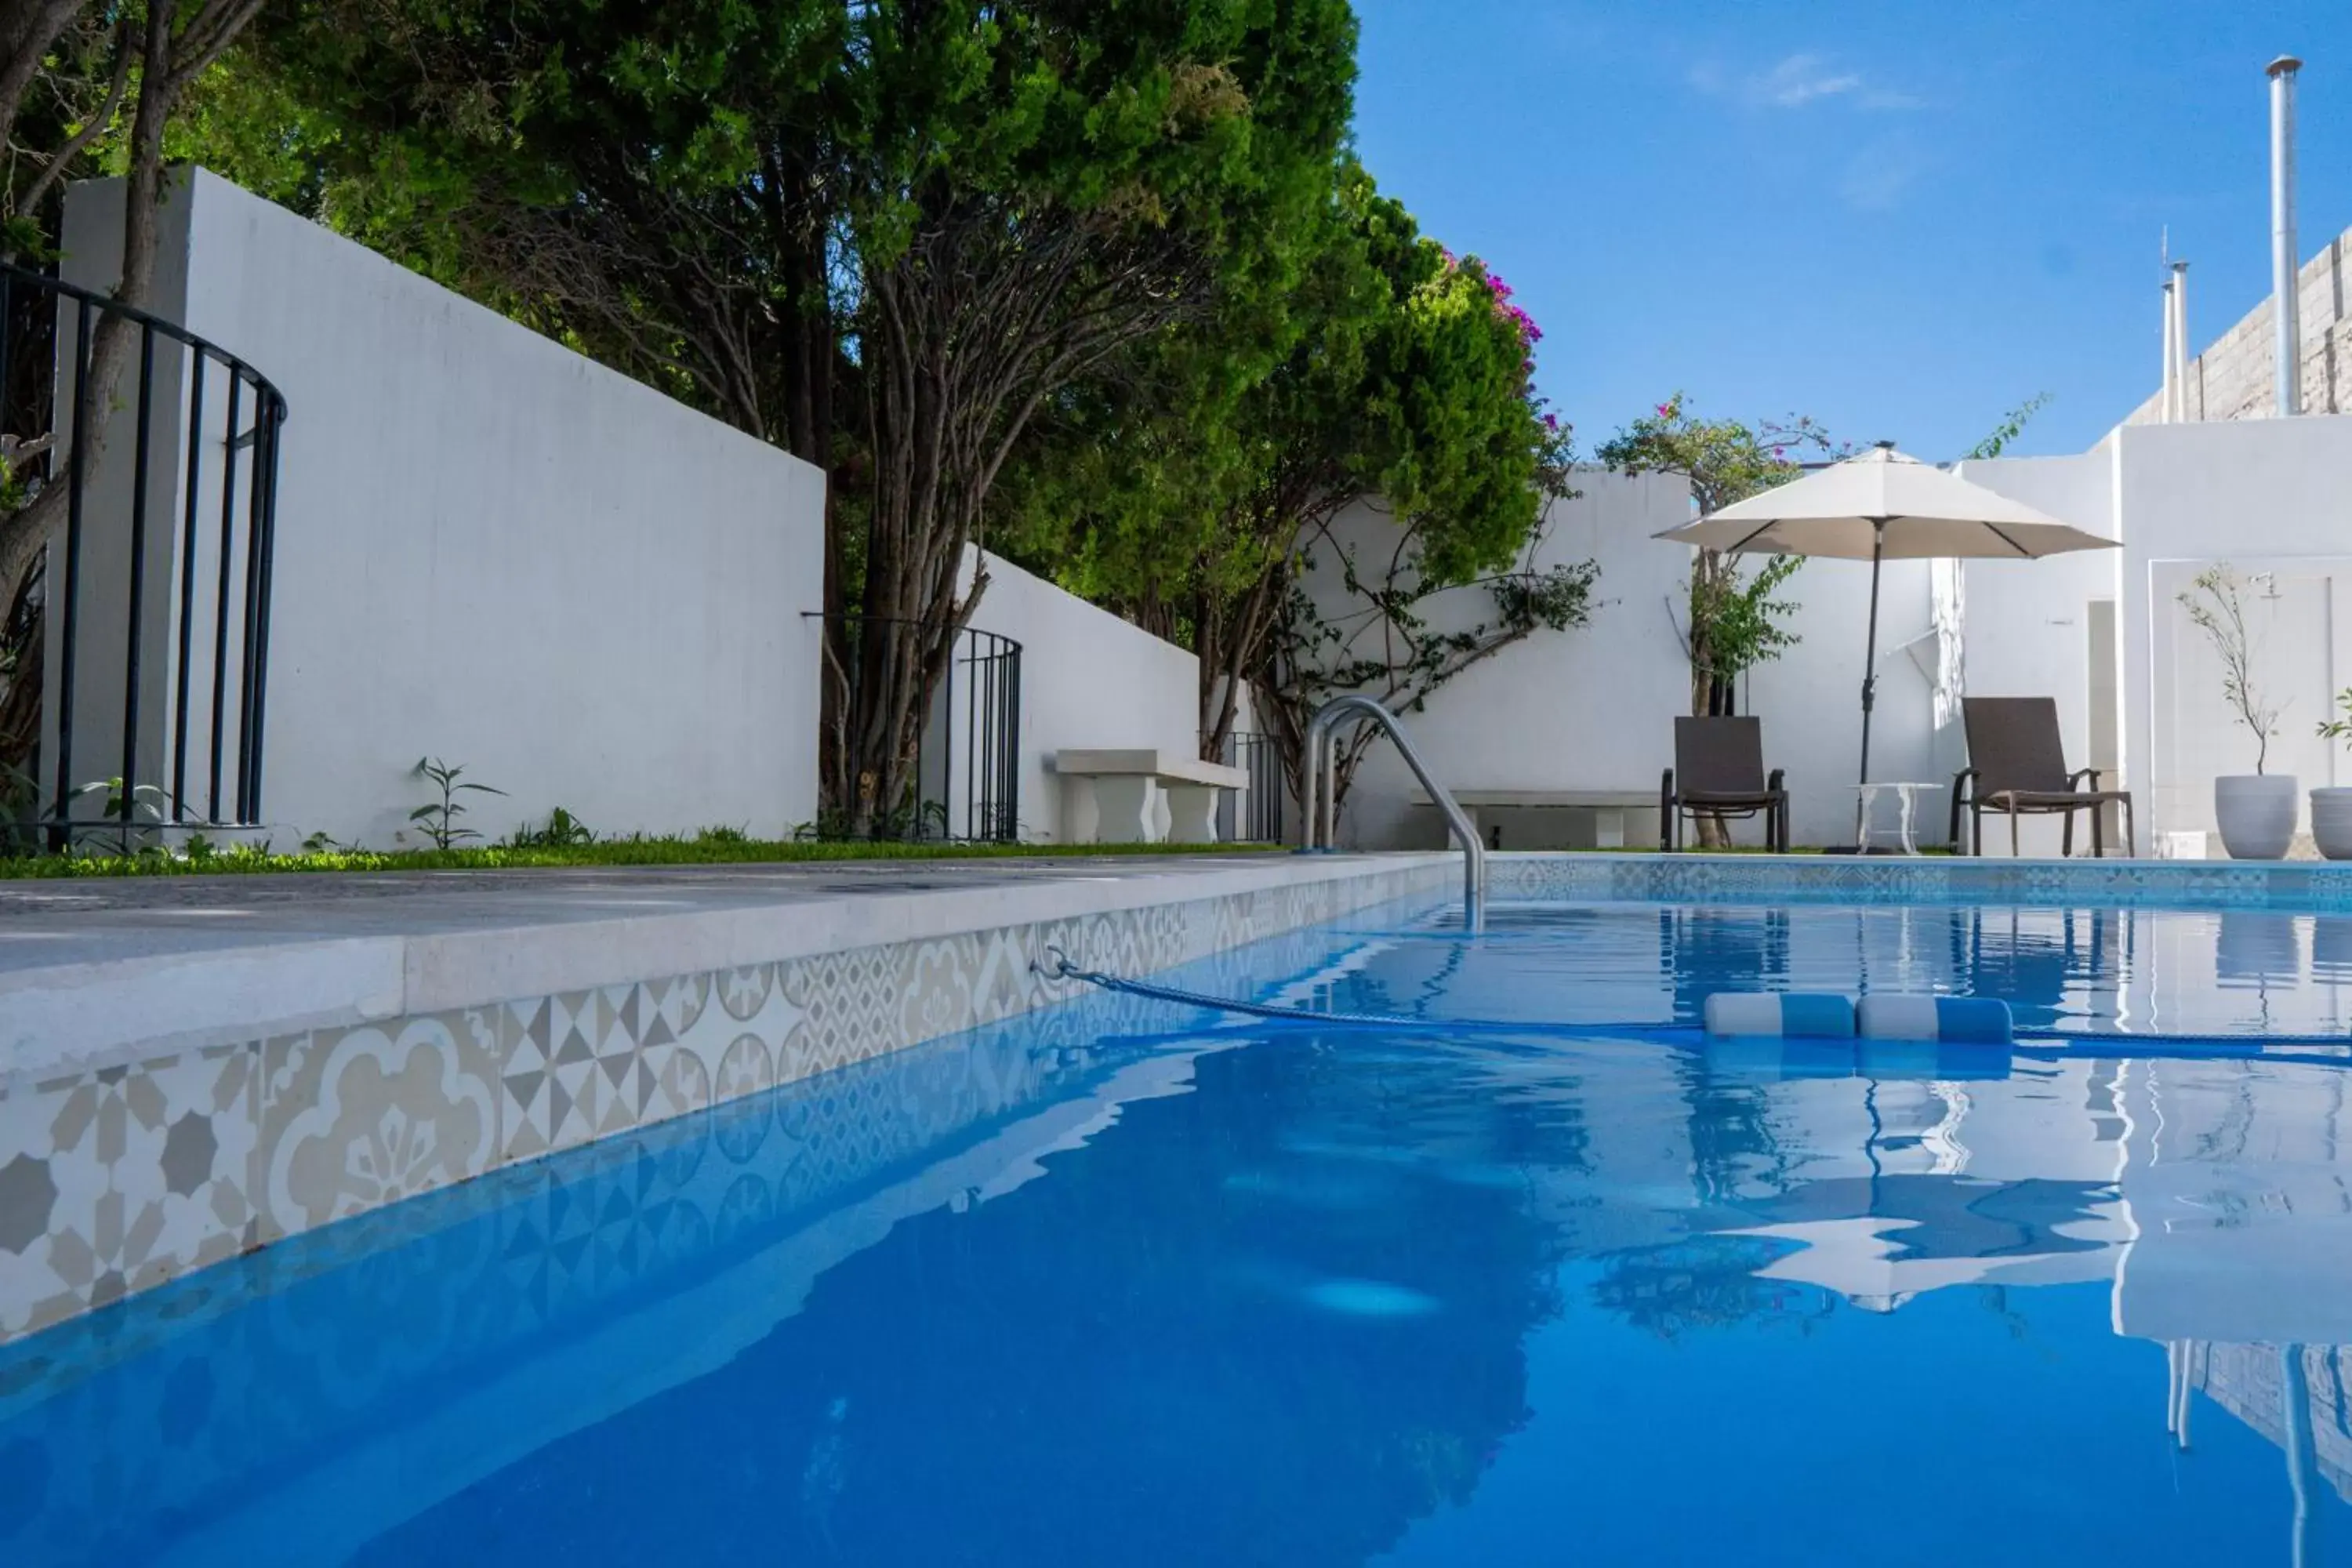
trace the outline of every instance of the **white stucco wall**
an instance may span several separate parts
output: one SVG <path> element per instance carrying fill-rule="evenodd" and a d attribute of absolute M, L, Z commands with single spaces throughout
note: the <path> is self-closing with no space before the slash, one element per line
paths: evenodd
<path fill-rule="evenodd" d="M 2121 722 L 2095 740 L 2092 721 L 2092 603 L 2117 599 L 2123 557 L 2119 551 L 2095 551 L 2029 561 L 1986 559 L 1962 563 L 1965 606 L 1962 691 L 1979 697 L 2051 697 L 2056 704 L 2068 767 L 2111 766 L 2122 759 L 2104 754 L 2111 740 L 2119 744 Z M 2114 488 L 2115 444 L 2112 437 L 2089 452 L 2070 457 L 1969 461 L 1956 467 L 1960 477 L 2101 537 L 2120 538 Z M 2025 855 L 2056 855 L 2063 843 L 2059 818 L 2029 819 L 2021 825 L 2020 846 Z M 1957 711 L 1948 718 L 1948 746 L 1953 771 L 1964 763 L 1965 745 Z M 1988 823 L 1986 852 L 2007 854 L 2010 836 L 2005 823 Z M 2119 646 L 2111 648 L 2106 679 L 2112 689 L 2123 658 Z M 2145 853 L 2149 825 L 2144 815 L 2138 825 Z"/>
<path fill-rule="evenodd" d="M 561 805 L 602 833 L 686 831 L 719 823 L 773 837 L 815 816 L 819 637 L 804 612 L 821 605 L 822 473 L 200 170 L 166 208 L 163 314 L 261 367 L 289 398 L 278 508 L 264 807 L 283 848 L 310 831 L 376 846 L 398 840 L 425 793 L 409 769 L 428 752 L 508 793 L 468 797 L 468 823 L 494 837 Z M 68 235 L 119 224 L 120 184 L 79 185 L 68 196 Z M 67 256 L 68 279 L 106 286 L 112 268 L 96 254 Z"/>
<path fill-rule="evenodd" d="M 989 581 L 970 624 L 1023 644 L 1018 817 L 1024 840 L 1054 843 L 1064 837 L 1061 784 L 1049 766 L 1055 752 L 1065 749 L 1153 749 L 1188 759 L 1198 753 L 1198 668 L 1195 656 L 994 555 L 985 557 Z M 962 578 L 968 587 L 979 552 L 968 551 Z"/>
<path fill-rule="evenodd" d="M 1787 622 L 1801 640 L 1776 659 L 1755 668 L 1742 684 L 1742 710 L 1762 719 L 1767 766 L 1786 771 L 1792 843 L 1814 846 L 1852 844 L 1861 742 L 1861 692 L 1869 621 L 1871 571 L 1867 562 L 1809 560 L 1784 585 L 1780 595 L 1801 606 Z M 1878 680 L 1871 735 L 1870 775 L 1874 781 L 1948 782 L 1950 769 L 1942 766 L 1933 720 L 1937 647 L 1934 634 L 1932 564 L 1924 561 L 1885 563 L 1878 620 Z M 1918 828 L 1924 842 L 1940 835 L 1941 795 L 1923 796 Z M 1892 833 L 1895 806 L 1891 795 L 1880 803 L 1879 825 Z"/>
<path fill-rule="evenodd" d="M 1455 790 L 1596 790 L 1655 792 L 1672 752 L 1672 719 L 1688 705 L 1687 660 L 1672 618 L 1681 605 L 1688 552 L 1651 537 L 1689 518 L 1688 487 L 1680 478 L 1580 471 L 1573 481 L 1580 494 L 1552 504 L 1528 563 L 1540 570 L 1591 559 L 1601 564 L 1591 626 L 1561 634 L 1540 630 L 1464 673 L 1436 691 L 1422 712 L 1402 716 L 1408 734 L 1444 784 Z M 1414 780 L 1393 748 L 1382 741 L 1369 752 L 1346 803 L 1340 841 L 1370 847 L 1434 847 L 1445 831 L 1434 810 L 1412 805 Z M 1382 510 L 1362 503 L 1344 513 L 1334 531 L 1367 562 L 1386 559 L 1396 528 Z M 1433 629 L 1458 630 L 1493 620 L 1492 597 L 1475 586 L 1433 595 L 1421 606 Z M 1318 555 L 1310 587 L 1329 616 L 1340 604 L 1331 563 Z M 1505 821 L 1506 847 L 1527 847 Z"/>
<path fill-rule="evenodd" d="M 2242 575 L 2268 574 L 2280 593 L 2252 596 L 2257 675 L 2285 705 L 2269 770 L 2296 773 L 2305 787 L 2352 775 L 2352 766 L 2312 734 L 2333 693 L 2352 681 L 2352 647 L 2346 647 L 2347 595 L 2352 593 L 2352 416 L 2126 426 L 2116 432 L 2117 513 L 2123 523 L 2122 614 L 2126 650 L 2126 767 L 2144 786 L 2158 830 L 2211 828 L 2210 778 L 2252 770 L 2252 746 L 2221 702 L 2217 678 L 2174 595 L 2201 566 L 2226 559 Z"/>

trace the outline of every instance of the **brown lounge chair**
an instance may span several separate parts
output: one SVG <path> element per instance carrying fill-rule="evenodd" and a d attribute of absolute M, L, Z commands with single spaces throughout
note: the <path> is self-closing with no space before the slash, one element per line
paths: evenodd
<path fill-rule="evenodd" d="M 1679 850 L 1682 847 L 1684 816 L 1703 815 L 1746 817 L 1764 813 L 1767 848 L 1776 853 L 1787 850 L 1789 837 L 1788 799 L 1782 770 L 1764 771 L 1759 719 L 1753 717 L 1677 717 L 1675 721 L 1675 766 L 1664 772 L 1661 795 L 1661 850 Z"/>
<path fill-rule="evenodd" d="M 2090 767 L 2069 773 L 2065 766 L 2054 700 L 2048 698 L 1970 698 L 1962 700 L 1970 765 L 1956 776 L 1952 795 L 1951 832 L 1954 851 L 1981 855 L 1982 816 L 1989 810 L 2009 816 L 2012 855 L 2018 854 L 2019 817 L 2028 815 L 2063 815 L 2063 853 L 2072 857 L 2075 814 L 2090 812 L 2093 857 L 2104 854 L 2104 806 L 2117 803 L 2123 809 L 2126 854 L 2133 853 L 2137 831 L 2128 791 L 2099 789 L 2102 771 Z M 1969 813 L 1972 833 L 1968 842 L 1960 837 L 1962 810 Z"/>

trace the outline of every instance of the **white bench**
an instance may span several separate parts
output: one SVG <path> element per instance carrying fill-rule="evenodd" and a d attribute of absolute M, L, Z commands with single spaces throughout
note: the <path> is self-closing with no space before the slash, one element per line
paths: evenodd
<path fill-rule="evenodd" d="M 1475 827 L 1481 827 L 1480 811 L 1530 809 L 1565 809 L 1591 814 L 1591 842 L 1577 847 L 1621 848 L 1626 846 L 1626 814 L 1630 811 L 1647 811 L 1654 820 L 1659 805 L 1659 792 L 1654 787 L 1647 790 L 1538 790 L 1470 789 L 1453 792 Z M 1416 805 L 1434 805 L 1425 791 L 1415 789 L 1412 798 Z"/>
<path fill-rule="evenodd" d="M 1126 750 L 1062 750 L 1053 755 L 1053 769 L 1062 781 L 1064 839 L 1073 843 L 1212 843 L 1217 840 L 1216 819 L 1219 791 L 1246 789 L 1248 773 L 1185 755 L 1148 749 Z"/>

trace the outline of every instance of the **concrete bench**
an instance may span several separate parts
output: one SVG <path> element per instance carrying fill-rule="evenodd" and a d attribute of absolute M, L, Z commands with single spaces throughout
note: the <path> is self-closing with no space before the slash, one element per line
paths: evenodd
<path fill-rule="evenodd" d="M 1625 815 L 1630 811 L 1645 811 L 1654 819 L 1659 805 L 1659 792 L 1653 787 L 1642 790 L 1541 790 L 1470 789 L 1454 791 L 1454 798 L 1482 834 L 1481 812 L 1531 809 L 1554 810 L 1564 809 L 1590 815 L 1591 826 L 1589 843 L 1576 843 L 1575 847 L 1622 848 L 1627 844 Z M 1418 805 L 1434 805 L 1426 792 L 1416 788 L 1411 798 Z M 1654 827 L 1643 841 L 1655 842 Z"/>
<path fill-rule="evenodd" d="M 1064 750 L 1054 753 L 1053 769 L 1062 781 L 1065 839 L 1074 843 L 1210 843 L 1217 841 L 1216 819 L 1219 791 L 1246 789 L 1248 773 L 1178 753 L 1139 748 L 1136 750 Z"/>

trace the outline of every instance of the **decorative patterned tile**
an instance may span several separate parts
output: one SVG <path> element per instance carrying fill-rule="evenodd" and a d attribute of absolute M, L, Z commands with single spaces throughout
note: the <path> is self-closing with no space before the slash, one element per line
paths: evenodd
<path fill-rule="evenodd" d="M 0 1338 L 20 1333 L 237 1254 L 260 1239 L 255 1204 L 257 1122 L 257 1048 L 249 1045 L 207 1048 L 51 1081 L 0 1097 Z"/>
<path fill-rule="evenodd" d="M 263 1239 L 272 1240 L 478 1175 L 499 1163 L 499 1122 L 497 1008 L 408 1017 L 390 1024 L 311 1033 L 268 1042 L 263 1053 L 261 1170 Z"/>
<path fill-rule="evenodd" d="M 1501 856 L 1490 861 L 1490 892 L 1496 898 L 1547 900 L 1602 899 L 1673 902 L 1748 900 L 1802 902 L 1992 902 L 2033 905 L 2079 904 L 2208 909 L 2276 907 L 2314 913 L 2352 910 L 2352 865 L 2126 860 L 2023 861 L 1995 858 L 1802 857 L 1786 859 L 1742 856 L 1572 854 Z"/>
<path fill-rule="evenodd" d="M 242 1252 L 362 1215 L 377 1240 L 436 1211 L 404 1201 L 502 1172 L 485 1192 L 508 1196 L 536 1178 L 527 1163 L 563 1152 L 618 1169 L 637 1164 L 647 1129 L 709 1116 L 724 1160 L 791 1172 L 760 1196 L 728 1181 L 688 1216 L 646 1211 L 647 1193 L 588 1200 L 551 1187 L 530 1233 L 483 1247 L 509 1259 L 520 1299 L 539 1311 L 643 1255 L 688 1243 L 702 1226 L 766 1212 L 800 1192 L 910 1151 L 937 1119 L 919 1105 L 883 1100 L 847 1079 L 824 1079 L 809 1098 L 740 1114 L 728 1107 L 820 1075 L 840 1075 L 887 1053 L 1068 1001 L 1087 988 L 1038 974 L 1032 963 L 1050 945 L 1088 967 L 1148 974 L 1395 900 L 1444 893 L 1454 868 L 1427 863 L 1350 878 L 514 1000 L 499 1005 L 251 1041 L 0 1092 L 0 1343 Z M 1092 1047 L 1082 1009 L 1057 1008 L 1049 1025 L 1024 1032 L 1045 1062 Z M 959 1105 L 1019 1092 L 1003 1083 L 942 1080 L 925 1092 Z M 673 1163 L 694 1163 L 703 1147 L 699 1120 L 670 1137 Z M 933 1076 L 971 1067 L 967 1052 L 943 1052 Z M 484 1297 L 478 1310 L 495 1317 L 526 1309 Z M 304 1268 L 298 1255 L 279 1256 L 291 1279 Z"/>

